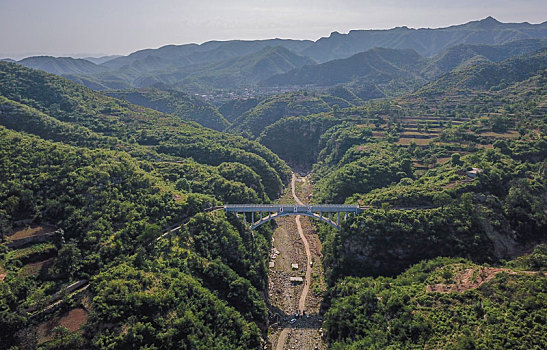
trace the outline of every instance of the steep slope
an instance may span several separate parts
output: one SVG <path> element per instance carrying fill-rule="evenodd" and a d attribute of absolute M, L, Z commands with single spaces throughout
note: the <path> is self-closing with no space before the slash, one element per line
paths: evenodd
<path fill-rule="evenodd" d="M 79 125 L 106 136 L 113 136 L 129 144 L 139 145 L 162 154 L 167 158 L 174 157 L 192 158 L 198 162 L 215 166 L 228 161 L 237 161 L 252 168 L 261 178 L 270 198 L 275 198 L 282 187 L 282 181 L 288 181 L 289 169 L 281 160 L 265 147 L 237 136 L 216 132 L 193 123 L 184 122 L 180 118 L 141 107 L 108 97 L 56 76 L 22 67 L 13 63 L 0 62 L 0 95 L 17 102 L 23 103 L 63 122 Z"/>
<path fill-rule="evenodd" d="M 269 125 L 285 117 L 308 115 L 332 111 L 334 106 L 343 107 L 351 106 L 351 104 L 344 99 L 324 94 L 303 92 L 291 93 L 273 96 L 263 100 L 255 107 L 242 114 L 234 121 L 230 130 L 237 132 L 249 133 L 253 137 L 258 137 L 263 130 Z"/>
<path fill-rule="evenodd" d="M 513 261 L 507 266 L 492 267 L 488 265 L 477 265 L 463 259 L 450 259 L 442 258 L 420 262 L 395 278 L 348 278 L 331 290 L 332 306 L 325 316 L 324 329 L 334 349 L 395 348 L 491 349 L 521 349 L 540 348 L 546 343 L 543 335 L 547 330 L 542 317 L 547 306 L 546 299 L 541 296 L 547 286 L 545 271 L 546 247 L 539 247 L 532 255 L 520 260 L 528 260 L 532 266 L 527 266 L 519 261 Z"/>
<path fill-rule="evenodd" d="M 500 90 L 516 82 L 525 80 L 545 70 L 547 66 L 547 47 L 531 55 L 513 58 L 497 63 L 486 62 L 469 67 L 453 71 L 441 77 L 437 80 L 419 89 L 415 94 L 422 95 L 433 94 L 450 90 L 466 89 L 483 90 L 496 89 Z"/>
<path fill-rule="evenodd" d="M 154 109 L 161 112 L 171 114 L 179 117 L 183 120 L 190 121 L 194 121 L 206 127 L 217 130 L 224 130 L 231 124 L 219 113 L 217 109 L 204 101 L 181 92 L 170 90 L 163 90 L 148 88 L 148 89 L 108 91 L 105 94 L 112 97 L 129 101 L 130 103 Z"/>
<path fill-rule="evenodd" d="M 479 45 L 475 44 L 471 45 L 467 44 L 458 45 L 451 47 L 432 58 L 429 64 L 424 70 L 423 74 L 431 79 L 455 69 L 464 68 L 481 63 L 492 62 L 499 62 L 517 56 L 529 54 L 547 46 L 547 39 L 527 39 L 525 40 L 519 40 L 500 45 Z"/>
<path fill-rule="evenodd" d="M 410 79 L 416 77 L 421 68 L 425 66 L 426 60 L 413 50 L 399 50 L 379 48 L 375 48 L 364 52 L 360 53 L 345 59 L 335 60 L 314 66 L 308 66 L 280 75 L 274 76 L 263 81 L 262 84 L 268 86 L 299 85 L 305 85 L 330 86 L 343 83 L 348 83 L 358 79 L 363 82 L 378 83 L 383 83 L 395 79 Z"/>
<path fill-rule="evenodd" d="M 501 23 L 490 16 L 482 20 L 443 28 L 431 29 L 427 28 L 415 29 L 402 27 L 386 30 L 352 30 L 347 34 L 333 33 L 328 37 L 320 39 L 301 53 L 310 57 L 321 63 L 335 59 L 345 58 L 370 49 L 374 47 L 380 47 L 396 49 L 413 49 L 425 56 L 432 56 L 452 46 L 460 44 L 480 44 L 497 45 L 520 39 L 535 38 L 545 38 L 547 34 L 547 21 L 540 24 L 518 23 Z"/>
<path fill-rule="evenodd" d="M 262 297 L 266 284 L 266 260 L 271 232 L 266 226 L 252 233 L 235 218 L 220 211 L 208 213 L 205 209 L 224 202 L 262 202 L 270 200 L 265 188 L 276 184 L 264 180 L 273 167 L 284 167 L 282 177 L 288 176 L 288 168 L 275 156 L 259 144 L 184 122 L 177 117 L 133 105 L 89 90 L 59 77 L 2 61 L 0 65 L 0 239 L 0 306 L 0 348 L 20 347 L 123 348 L 135 346 L 153 348 L 210 348 L 226 343 L 242 349 L 262 348 L 261 330 L 267 322 L 266 304 Z M 21 220 L 33 227 L 42 225 L 61 229 L 51 241 L 35 244 L 31 242 L 19 249 L 9 246 L 12 233 L 26 229 L 19 226 Z M 61 319 L 69 319 L 67 328 L 50 331 Z M 158 143 L 162 134 L 168 142 Z M 187 224 L 172 232 L 182 221 Z M 70 318 L 74 313 L 81 315 L 78 319 Z M 169 148 L 179 147 L 176 152 L 169 152 Z M 69 289 L 75 281 L 79 287 Z"/>
<path fill-rule="evenodd" d="M 307 65 L 311 65 L 316 62 L 306 57 L 300 56 L 280 46 L 276 47 L 267 47 L 257 52 L 254 52 L 248 55 L 231 59 L 210 65 L 206 65 L 198 67 L 192 67 L 188 75 L 175 85 L 183 88 L 189 85 L 211 88 L 236 87 L 251 86 L 264 79 L 277 74 L 284 73 L 293 69 Z"/>

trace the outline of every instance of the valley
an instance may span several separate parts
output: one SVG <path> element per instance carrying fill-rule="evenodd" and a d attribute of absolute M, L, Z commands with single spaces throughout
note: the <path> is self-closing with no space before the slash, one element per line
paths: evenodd
<path fill-rule="evenodd" d="M 439 29 L 399 27 L 387 30 L 358 30 L 314 40 L 282 39 L 211 41 L 200 44 L 170 45 L 94 60 L 42 56 L 0 61 L 0 343 L 1 349 L 399 349 L 543 349 L 547 342 L 547 23 L 505 23 L 491 17 Z M 344 204 L 356 210 L 344 220 L 312 220 L 305 209 L 274 217 L 262 206 L 268 218 L 256 226 L 249 220 L 258 214 L 233 212 L 226 204 L 251 206 L 269 204 L 309 205 Z"/>
<path fill-rule="evenodd" d="M 326 286 L 321 265 L 321 243 L 309 218 L 298 216 L 294 217 L 290 216 L 277 219 L 278 226 L 274 232 L 272 243 L 272 252 L 270 256 L 272 264 L 269 271 L 269 295 L 271 327 L 268 333 L 269 345 L 271 349 L 292 349 L 297 348 L 326 349 L 322 332 L 322 318 L 321 307 Z M 293 173 L 291 187 L 279 202 L 303 204 L 298 197 L 307 198 L 312 189 L 306 177 L 298 177 Z M 290 277 L 302 277 L 302 282 L 290 282 Z M 301 186 L 296 186 L 297 181 Z"/>

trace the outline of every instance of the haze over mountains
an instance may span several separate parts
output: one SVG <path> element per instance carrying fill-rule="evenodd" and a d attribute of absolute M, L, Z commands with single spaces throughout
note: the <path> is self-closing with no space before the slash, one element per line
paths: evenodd
<path fill-rule="evenodd" d="M 263 90 L 273 86 L 284 87 L 291 85 L 312 85 L 321 86 L 352 82 L 371 83 L 384 83 L 395 76 L 407 78 L 412 87 L 426 79 L 430 79 L 472 61 L 498 61 L 545 45 L 545 41 L 522 41 L 519 47 L 496 46 L 520 40 L 545 38 L 547 34 L 547 21 L 540 24 L 518 23 L 502 23 L 489 16 L 483 20 L 437 29 L 415 29 L 400 27 L 387 30 L 354 30 L 346 34 L 334 33 L 317 41 L 280 39 L 245 41 L 240 40 L 224 41 L 212 41 L 201 44 L 170 45 L 155 49 L 140 50 L 129 55 L 111 59 L 101 58 L 90 61 L 82 59 L 43 57 L 30 57 L 17 62 L 23 65 L 60 75 L 97 90 L 137 88 L 155 86 L 162 84 L 172 89 L 206 94 L 219 89 L 240 89 L 249 88 Z M 339 66 L 356 64 L 361 68 L 356 72 L 350 67 L 341 70 Z M 383 95 L 382 91 L 374 95 Z M 456 45 L 473 45 L 463 47 Z M 374 50 L 380 48 L 391 50 Z M 491 45 L 484 48 L 480 45 Z"/>
<path fill-rule="evenodd" d="M 490 18 L 442 29 L 396 29 L 336 33 L 315 42 L 303 40 L 216 41 L 143 50 L 121 57 L 73 58 L 29 57 L 18 62 L 0 59 L 0 349 L 319 349 L 543 349 L 547 343 L 547 108 L 547 24 L 504 24 Z M 300 202 L 307 204 L 286 212 L 229 214 L 228 207 L 252 210 L 262 204 Z M 351 215 L 314 215 L 315 204 L 354 205 Z M 303 284 L 291 284 L 291 276 L 303 276 Z"/>

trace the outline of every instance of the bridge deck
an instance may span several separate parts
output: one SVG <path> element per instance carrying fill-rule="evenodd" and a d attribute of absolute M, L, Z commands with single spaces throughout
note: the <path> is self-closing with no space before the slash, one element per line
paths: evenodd
<path fill-rule="evenodd" d="M 239 213 L 248 212 L 296 212 L 294 213 L 304 212 L 308 213 L 313 212 L 317 213 L 322 212 L 327 212 L 334 213 L 339 212 L 350 213 L 359 213 L 363 210 L 357 205 L 333 204 L 319 204 L 305 205 L 283 204 L 226 204 L 224 207 L 227 212 L 235 212 Z"/>

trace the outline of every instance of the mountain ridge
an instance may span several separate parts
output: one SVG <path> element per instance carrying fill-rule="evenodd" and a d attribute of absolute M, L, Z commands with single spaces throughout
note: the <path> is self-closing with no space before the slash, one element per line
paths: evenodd
<path fill-rule="evenodd" d="M 256 89 L 256 84 L 299 66 L 328 63 L 340 59 L 349 59 L 353 56 L 375 48 L 398 50 L 412 49 L 425 58 L 430 59 L 458 45 L 502 45 L 521 40 L 544 40 L 547 36 L 547 21 L 539 24 L 521 23 L 503 23 L 491 17 L 480 20 L 441 28 L 423 28 L 415 29 L 404 26 L 385 30 L 352 30 L 346 34 L 336 32 L 315 41 L 283 39 L 210 41 L 200 44 L 166 45 L 156 49 L 142 49 L 123 57 L 114 58 L 96 66 L 64 58 L 48 59 L 57 61 L 31 66 L 58 74 L 97 90 L 153 87 L 162 84 L 169 88 L 192 93 L 209 94 L 225 89 Z M 422 78 L 431 79 L 447 71 L 430 65 L 431 73 L 417 72 L 421 79 L 413 79 L 411 74 L 385 91 L 383 87 L 373 86 L 367 81 L 359 83 L 364 89 L 360 97 L 366 99 L 396 94 L 416 88 Z M 488 55 L 469 52 L 468 62 L 458 62 L 462 67 L 489 60 Z M 272 57 L 260 61 L 260 57 L 271 47 L 278 47 L 277 52 L 270 52 Z M 272 93 L 268 89 L 257 93 Z M 27 62 L 38 58 L 26 58 Z M 249 69 L 252 64 L 256 69 Z"/>
<path fill-rule="evenodd" d="M 462 24 L 439 28 L 409 28 L 405 26 L 382 30 L 352 30 L 345 34 L 334 32 L 331 36 L 318 39 L 313 46 L 305 50 L 303 54 L 310 56 L 320 63 L 339 58 L 348 57 L 356 53 L 361 52 L 376 46 L 390 48 L 413 48 L 424 56 L 432 56 L 451 46 L 464 43 L 501 44 L 511 41 L 528 38 L 539 38 L 547 36 L 547 21 L 538 24 L 522 23 L 502 23 L 490 16 L 482 20 L 472 21 Z M 448 35 L 450 40 L 444 39 L 446 43 L 441 45 L 434 45 Z M 503 35 L 494 35 L 493 31 L 500 31 L 504 31 Z M 322 52 L 331 52 L 332 54 L 326 55 Z M 428 36 L 432 33 L 436 33 L 434 37 Z M 456 31 L 460 31 L 459 35 L 454 35 Z"/>
<path fill-rule="evenodd" d="M 29 68 L 42 70 L 50 73 L 59 75 L 68 74 L 92 74 L 106 71 L 107 70 L 103 67 L 85 59 L 78 58 L 45 56 L 32 56 L 16 62 Z"/>
<path fill-rule="evenodd" d="M 260 82 L 262 86 L 279 87 L 289 86 L 298 87 L 312 86 L 317 87 L 327 87 L 344 84 L 352 87 L 354 91 L 360 98 L 365 99 L 388 96 L 392 94 L 397 94 L 390 85 L 397 84 L 396 88 L 408 91 L 451 71 L 459 69 L 464 69 L 482 63 L 494 63 L 525 54 L 533 54 L 538 50 L 547 47 L 547 39 L 525 39 L 500 45 L 462 44 L 450 47 L 432 58 L 423 57 L 413 49 L 402 49 L 374 48 L 343 59 L 338 59 L 312 66 L 307 66 L 274 76 Z"/>

